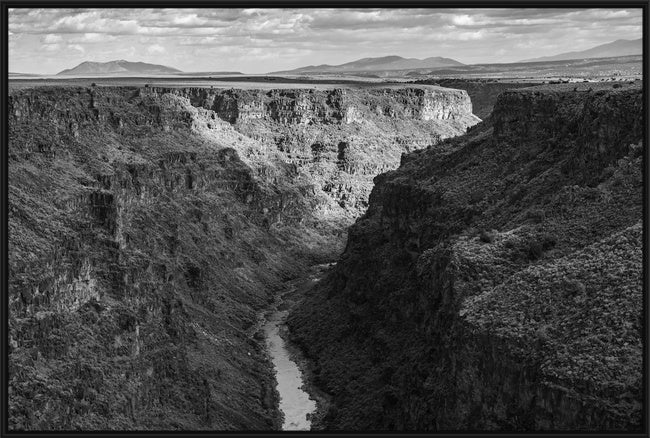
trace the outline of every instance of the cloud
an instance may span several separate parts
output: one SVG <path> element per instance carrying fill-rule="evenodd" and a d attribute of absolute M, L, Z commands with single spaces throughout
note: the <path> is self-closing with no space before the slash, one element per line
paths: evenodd
<path fill-rule="evenodd" d="M 628 17 L 632 14 L 627 10 L 601 10 L 599 11 L 595 11 L 594 14 L 595 15 L 601 18 L 615 18 Z"/>
<path fill-rule="evenodd" d="M 465 15 L 459 15 L 455 16 L 452 18 L 452 22 L 456 25 L 471 25 L 475 23 L 474 18 L 468 15 L 464 14 Z"/>
<path fill-rule="evenodd" d="M 53 34 L 46 34 L 42 39 L 42 43 L 45 44 L 53 44 L 61 42 L 63 38 L 59 35 Z"/>
<path fill-rule="evenodd" d="M 60 51 L 62 47 L 61 44 L 45 44 L 47 45 L 43 45 L 42 48 L 44 51 L 51 52 L 58 52 Z"/>
<path fill-rule="evenodd" d="M 48 63 L 38 61 L 47 59 L 53 66 L 70 67 L 61 56 L 91 54 L 102 61 L 164 54 L 169 63 L 185 70 L 230 69 L 251 72 L 287 69 L 290 64 L 295 66 L 326 63 L 337 64 L 371 56 L 397 55 L 411 57 L 445 56 L 467 63 L 490 62 L 496 55 L 501 63 L 529 58 L 532 49 L 540 56 L 586 48 L 619 39 L 636 39 L 642 36 L 642 16 L 640 8 L 589 8 L 577 9 L 493 8 L 477 9 L 409 8 L 397 9 L 379 8 L 323 9 L 311 8 L 290 9 L 182 8 L 172 9 L 96 8 L 58 9 L 9 8 L 10 62 L 23 71 L 35 71 Z M 263 64 L 257 61 L 265 56 Z"/>
<path fill-rule="evenodd" d="M 208 20 L 199 17 L 195 14 L 181 15 L 174 17 L 171 24 L 176 26 L 187 27 L 193 27 L 202 26 L 208 24 Z"/>
<path fill-rule="evenodd" d="M 109 41 L 113 41 L 117 38 L 113 35 L 100 33 L 91 32 L 93 33 L 86 33 L 79 35 L 72 36 L 68 40 L 69 42 L 78 43 L 105 43 Z"/>
<path fill-rule="evenodd" d="M 77 44 L 71 44 L 66 47 L 73 50 L 75 50 L 81 53 L 85 53 L 85 50 L 81 45 Z"/>
<path fill-rule="evenodd" d="M 165 52 L 166 50 L 164 47 L 158 44 L 153 44 L 155 45 L 152 45 L 147 48 L 147 52 L 151 54 L 160 54 Z"/>

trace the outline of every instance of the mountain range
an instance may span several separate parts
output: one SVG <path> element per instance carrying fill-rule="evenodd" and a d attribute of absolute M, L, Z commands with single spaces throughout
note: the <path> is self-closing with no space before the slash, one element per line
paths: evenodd
<path fill-rule="evenodd" d="M 368 57 L 338 65 L 325 64 L 305 66 L 290 70 L 272 72 L 268 74 L 316 74 L 331 73 L 335 74 L 348 73 L 367 73 L 387 71 L 431 69 L 438 69 L 452 67 L 463 67 L 467 65 L 453 59 L 441 57 L 429 57 L 424 59 L 412 58 L 406 58 L 395 55 L 379 57 Z M 124 60 L 97 62 L 85 61 L 73 68 L 60 71 L 57 76 L 85 75 L 90 76 L 136 76 L 177 74 L 188 75 L 198 75 L 198 73 L 185 73 L 178 69 L 166 66 L 141 62 L 132 62 Z M 600 45 L 586 50 L 566 52 L 555 55 L 528 59 L 519 62 L 523 63 L 628 56 L 642 54 L 642 39 L 630 40 L 619 39 L 610 43 Z M 212 72 L 209 74 L 242 74 L 238 72 Z M 15 73 L 11 76 L 23 75 Z"/>
<path fill-rule="evenodd" d="M 389 56 L 370 58 L 364 58 L 354 61 L 338 65 L 332 65 L 324 64 L 315 66 L 313 65 L 285 71 L 273 72 L 275 74 L 295 74 L 318 73 L 366 72 L 371 71 L 396 70 L 460 66 L 465 64 L 449 58 L 439 57 L 431 57 L 423 59 L 411 58 L 405 58 L 393 55 Z"/>
<path fill-rule="evenodd" d="M 106 62 L 94 62 L 86 61 L 73 68 L 61 71 L 56 75 L 155 75 L 174 74 L 181 73 L 181 70 L 166 66 L 146 63 L 142 62 L 131 62 L 124 60 L 117 60 Z"/>
<path fill-rule="evenodd" d="M 566 52 L 555 55 L 528 59 L 520 62 L 558 61 L 561 60 L 593 58 L 615 57 L 633 55 L 641 55 L 643 49 L 642 38 L 634 40 L 626 40 L 622 39 L 594 47 L 586 50 Z"/>

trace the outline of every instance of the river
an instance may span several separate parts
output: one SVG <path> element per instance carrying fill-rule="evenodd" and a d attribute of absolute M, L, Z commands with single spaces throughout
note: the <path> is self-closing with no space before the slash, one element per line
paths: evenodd
<path fill-rule="evenodd" d="M 290 282 L 285 290 L 278 298 L 274 310 L 267 314 L 263 330 L 265 335 L 267 348 L 276 372 L 277 389 L 280 396 L 279 407 L 284 416 L 282 430 L 299 430 L 306 431 L 311 429 L 311 418 L 317 410 L 316 398 L 307 392 L 303 374 L 298 363 L 305 363 L 296 347 L 289 344 L 287 335 L 286 318 L 295 304 L 301 291 L 319 281 L 331 264 L 312 266 L 311 274 L 306 281 L 304 279 L 299 282 Z"/>

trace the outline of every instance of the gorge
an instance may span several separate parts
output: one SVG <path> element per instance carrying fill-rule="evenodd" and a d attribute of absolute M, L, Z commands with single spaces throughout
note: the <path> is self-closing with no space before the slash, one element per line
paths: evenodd
<path fill-rule="evenodd" d="M 11 430 L 174 430 L 265 430 L 281 428 L 273 369 L 258 321 L 288 282 L 307 275 L 309 267 L 334 260 L 343 248 L 348 227 L 365 208 L 375 174 L 397 167 L 402 154 L 459 135 L 478 122 L 466 92 L 431 86 L 272 90 L 138 87 L 54 87 L 13 90 L 9 97 L 9 414 Z"/>
<path fill-rule="evenodd" d="M 5 80 L 2 87 L 3 182 L 0 209 L 6 220 L 0 239 L 6 246 L 4 269 L 4 410 L 2 432 L 9 437 L 56 434 L 235 435 L 558 435 L 644 435 L 648 430 L 648 192 L 646 49 L 648 1 L 539 6 L 511 3 L 489 5 L 298 5 L 191 3 L 164 5 L 102 2 L 93 6 L 1 0 Z"/>
<path fill-rule="evenodd" d="M 254 89 L 250 88 L 57 86 L 16 89 L 9 96 L 9 430 L 277 430 L 283 427 L 274 363 L 294 358 L 270 353 L 269 340 L 289 342 L 305 356 L 298 368 L 309 366 L 310 394 L 319 404 L 318 427 L 326 430 L 499 431 L 640 431 L 642 412 L 642 238 L 644 137 L 642 89 L 636 84 L 541 85 L 500 91 L 493 109 L 482 106 L 483 121 L 474 115 L 467 91 L 422 84 Z M 320 403 L 313 390 L 327 395 L 328 403 Z"/>

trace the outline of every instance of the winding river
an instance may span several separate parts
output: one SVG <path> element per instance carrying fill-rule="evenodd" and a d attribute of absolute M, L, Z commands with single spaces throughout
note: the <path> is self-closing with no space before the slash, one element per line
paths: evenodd
<path fill-rule="evenodd" d="M 276 371 L 277 388 L 280 395 L 279 408 L 284 415 L 282 430 L 310 430 L 311 422 L 308 418 L 316 409 L 316 402 L 310 398 L 309 394 L 303 390 L 303 376 L 296 363 L 291 358 L 284 340 L 280 334 L 284 328 L 284 320 L 288 314 L 288 310 L 273 312 L 264 327 L 267 345 Z"/>
<path fill-rule="evenodd" d="M 311 419 L 317 408 L 316 400 L 306 392 L 303 375 L 296 361 L 301 356 L 297 348 L 289 346 L 287 341 L 285 320 L 295 302 L 293 296 L 300 292 L 298 288 L 308 287 L 315 282 L 319 281 L 324 272 L 330 265 L 326 264 L 313 267 L 312 274 L 307 282 L 303 281 L 301 285 L 291 284 L 279 298 L 276 308 L 267 317 L 263 329 L 269 354 L 276 372 L 277 388 L 280 396 L 279 407 L 284 417 L 282 430 L 297 430 L 306 431 L 311 429 Z"/>

